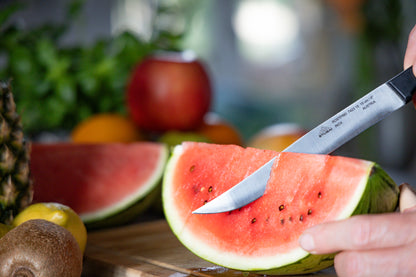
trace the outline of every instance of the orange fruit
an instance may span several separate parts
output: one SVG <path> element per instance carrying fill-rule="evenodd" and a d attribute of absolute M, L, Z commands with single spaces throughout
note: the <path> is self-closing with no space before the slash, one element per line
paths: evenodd
<path fill-rule="evenodd" d="M 96 114 L 79 123 L 73 130 L 71 134 L 71 140 L 76 143 L 105 143 L 114 142 L 127 143 L 142 140 L 142 135 L 132 120 L 121 115 L 108 113 L 109 114 Z"/>
<path fill-rule="evenodd" d="M 279 123 L 263 128 L 249 140 L 248 145 L 249 147 L 264 149 L 278 151 L 278 152 L 282 151 L 306 133 L 306 130 L 295 124 L 289 123 Z"/>
<path fill-rule="evenodd" d="M 204 118 L 203 122 L 201 126 L 195 130 L 195 132 L 207 138 L 213 143 L 220 144 L 228 144 L 243 145 L 243 141 L 241 136 L 238 130 L 232 125 L 228 122 L 217 115 L 212 113 L 208 113 Z"/>

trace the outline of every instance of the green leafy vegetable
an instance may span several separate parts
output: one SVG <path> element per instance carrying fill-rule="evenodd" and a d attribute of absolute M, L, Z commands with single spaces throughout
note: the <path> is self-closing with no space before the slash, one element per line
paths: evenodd
<path fill-rule="evenodd" d="M 156 50 L 179 50 L 179 42 L 182 37 L 182 33 L 170 33 L 164 30 L 155 30 L 154 35 L 151 41 L 142 41 L 129 32 L 125 32 L 111 38 L 99 40 L 88 46 L 61 46 L 61 40 L 69 28 L 69 23 L 78 17 L 83 4 L 83 0 L 76 0 L 69 3 L 65 21 L 61 24 L 49 23 L 29 29 L 21 29 L 15 24 L 8 23 L 11 16 L 17 11 L 23 7 L 17 4 L 12 4 L 0 10 L 0 26 L 2 35 L 0 39 L 0 79 L 6 80 L 11 79 L 17 105 L 25 131 L 29 136 L 45 130 L 70 129 L 80 121 L 95 113 L 106 112 L 112 112 L 125 113 L 125 89 L 132 67 L 145 56 Z M 159 8 L 157 13 L 166 12 L 164 8 Z"/>

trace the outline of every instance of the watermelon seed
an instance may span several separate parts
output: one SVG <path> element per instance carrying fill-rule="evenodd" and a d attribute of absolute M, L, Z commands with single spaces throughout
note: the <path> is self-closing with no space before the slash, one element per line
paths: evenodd
<path fill-rule="evenodd" d="M 310 215 L 312 214 L 312 210 L 310 209 L 309 209 L 307 214 Z"/>
<path fill-rule="evenodd" d="M 190 168 L 190 172 L 193 172 L 195 169 L 195 165 L 192 165 Z"/>
<path fill-rule="evenodd" d="M 285 206 L 283 204 L 279 206 L 279 211 L 280 211 L 284 210 Z"/>
<path fill-rule="evenodd" d="M 318 198 L 322 198 L 322 193 L 320 192 L 318 192 Z"/>
<path fill-rule="evenodd" d="M 302 221 L 303 221 L 304 217 L 303 215 L 300 215 L 299 220 Z"/>
<path fill-rule="evenodd" d="M 256 218 L 253 218 L 251 221 L 252 225 L 253 224 L 256 222 Z"/>
<path fill-rule="evenodd" d="M 202 192 L 202 188 L 200 188 L 199 184 L 196 184 L 193 186 L 193 190 L 195 194 L 198 194 L 201 190 Z"/>
<path fill-rule="evenodd" d="M 232 213 L 232 211 L 229 211 L 228 214 L 231 215 Z"/>
<path fill-rule="evenodd" d="M 280 219 L 281 226 L 282 225 L 284 224 L 284 219 Z"/>
<path fill-rule="evenodd" d="M 205 200 L 204 202 L 204 206 L 207 202 L 208 204 L 208 200 Z"/>
<path fill-rule="evenodd" d="M 211 185 L 208 189 L 208 192 L 212 192 L 213 188 Z"/>
<path fill-rule="evenodd" d="M 292 217 L 291 216 L 288 218 L 289 222 L 292 222 Z"/>

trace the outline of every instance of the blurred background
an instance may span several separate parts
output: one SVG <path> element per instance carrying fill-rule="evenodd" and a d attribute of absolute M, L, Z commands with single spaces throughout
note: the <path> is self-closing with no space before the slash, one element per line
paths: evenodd
<path fill-rule="evenodd" d="M 211 109 L 237 127 L 244 140 L 248 140 L 263 128 L 275 124 L 291 123 L 308 130 L 401 71 L 409 32 L 416 23 L 416 2 L 412 0 L 158 0 L 45 0 L 41 1 L 29 0 L 12 1 L 0 0 L 1 37 L 0 42 L 0 79 L 13 79 L 14 94 L 27 136 L 34 138 L 44 132 L 65 133 L 81 121 L 95 113 L 104 112 L 126 113 L 124 102 L 126 81 L 133 66 L 150 53 L 160 50 L 193 50 L 207 66 L 212 80 L 214 97 Z M 407 106 L 337 150 L 337 154 L 376 161 L 388 169 L 398 183 L 403 181 L 412 182 L 416 173 L 415 147 L 416 129 L 416 112 L 412 104 Z"/>

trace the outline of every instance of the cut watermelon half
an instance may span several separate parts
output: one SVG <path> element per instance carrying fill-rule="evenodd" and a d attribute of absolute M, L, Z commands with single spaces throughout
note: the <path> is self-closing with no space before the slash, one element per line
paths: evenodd
<path fill-rule="evenodd" d="M 334 156 L 276 152 L 251 148 L 242 148 L 238 146 L 187 142 L 175 148 L 166 168 L 162 191 L 162 196 L 165 215 L 174 233 L 184 245 L 197 255 L 213 263 L 226 267 L 244 271 L 255 271 L 267 274 L 300 274 L 318 271 L 333 265 L 334 254 L 324 255 L 310 255 L 299 246 L 298 239 L 304 230 L 314 225 L 324 222 L 343 219 L 355 214 L 389 212 L 395 210 L 398 200 L 398 188 L 391 178 L 375 163 L 357 159 Z M 245 178 L 274 156 L 277 156 L 265 193 L 261 198 L 237 210 L 216 214 L 192 214 L 193 210 L 213 199 Z"/>
<path fill-rule="evenodd" d="M 139 142 L 126 144 L 111 143 L 107 144 L 75 144 L 69 143 L 47 144 L 32 143 L 30 168 L 34 186 L 34 202 L 58 202 L 68 206 L 78 213 L 88 227 L 100 227 L 124 223 L 131 220 L 151 204 L 153 195 L 159 197 L 157 188 L 160 183 L 168 156 L 167 147 L 163 144 L 148 142 Z"/>

